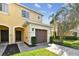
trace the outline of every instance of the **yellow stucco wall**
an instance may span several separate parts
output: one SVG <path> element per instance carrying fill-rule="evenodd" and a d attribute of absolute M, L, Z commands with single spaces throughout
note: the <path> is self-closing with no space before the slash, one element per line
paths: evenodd
<path fill-rule="evenodd" d="M 23 41 L 27 42 L 29 40 L 27 40 L 29 35 L 29 31 L 28 33 L 29 27 L 28 26 L 24 27 L 23 26 L 23 25 L 25 21 L 23 17 L 22 16 L 22 12 L 20 11 L 25 10 L 29 12 L 30 19 L 29 17 L 28 21 L 29 20 L 40 23 L 43 21 L 41 20 L 40 19 L 39 21 L 38 16 L 42 17 L 42 16 L 34 12 L 23 7 L 18 5 L 19 4 L 11 3 L 12 4 L 8 4 L 8 13 L 7 13 L 0 11 L 0 25 L 3 25 L 8 27 L 9 29 L 9 37 L 10 35 L 9 40 L 10 45 L 11 43 L 15 43 L 15 28 L 19 27 L 24 28 L 24 30 L 23 37 L 24 37 Z M 1 27 L 0 26 L 0 28 L 1 28 Z"/>

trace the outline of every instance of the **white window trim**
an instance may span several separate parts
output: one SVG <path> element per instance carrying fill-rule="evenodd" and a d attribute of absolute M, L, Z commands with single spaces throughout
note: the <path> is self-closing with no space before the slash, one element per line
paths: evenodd
<path fill-rule="evenodd" d="M 21 16 L 24 17 L 22 18 L 26 20 L 30 19 L 30 14 L 28 18 L 26 17 Z M 25 11 L 29 13 L 28 11 L 24 10 Z M 21 13 L 22 14 L 22 10 Z"/>
<path fill-rule="evenodd" d="M 3 11 L 4 5 L 3 4 L 5 3 L 2 3 L 2 11 L 0 11 L 0 13 L 7 14 L 8 14 L 8 7 L 4 9 L 7 10 L 7 12 Z M 7 3 L 6 3 L 7 5 L 9 4 Z"/>
<path fill-rule="evenodd" d="M 29 18 L 27 18 L 23 17 L 24 20 L 29 20 Z"/>

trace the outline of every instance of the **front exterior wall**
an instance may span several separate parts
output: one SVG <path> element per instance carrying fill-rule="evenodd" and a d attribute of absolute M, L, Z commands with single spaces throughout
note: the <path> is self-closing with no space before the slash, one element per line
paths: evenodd
<path fill-rule="evenodd" d="M 30 30 L 29 33 L 30 31 L 29 35 L 30 33 L 29 39 L 29 43 L 31 46 L 31 38 L 32 36 L 36 36 L 35 33 L 36 32 L 35 29 L 47 30 L 47 44 L 49 42 L 50 36 L 50 28 L 48 27 L 43 26 L 39 25 L 32 24 L 28 25 L 30 26 Z M 34 31 L 32 31 L 32 28 L 34 28 Z M 41 35 L 41 34 L 40 33 L 40 35 Z"/>
<path fill-rule="evenodd" d="M 24 29 L 24 31 L 23 35 L 24 39 L 21 41 L 28 42 L 26 43 L 31 44 L 31 36 L 35 36 L 35 30 L 33 31 L 30 30 L 33 28 L 37 29 L 35 28 L 39 29 L 43 29 L 47 30 L 48 36 L 47 34 L 48 41 L 46 42 L 49 42 L 50 31 L 51 30 L 47 27 L 36 25 L 31 24 L 29 25 L 28 23 L 26 27 L 23 27 L 23 25 L 25 22 L 26 21 L 22 16 L 22 15 L 21 11 L 24 10 L 28 11 L 29 13 L 30 18 L 28 19 L 27 20 L 33 21 L 39 23 L 43 22 L 42 21 L 42 19 L 40 19 L 39 21 L 38 16 L 40 16 L 42 18 L 42 16 L 34 12 L 24 8 L 14 3 L 10 3 L 12 4 L 8 4 L 8 9 L 9 7 L 8 12 L 9 13 L 2 13 L 4 12 L 0 11 L 0 25 L 3 25 L 8 27 L 9 29 L 9 44 L 14 44 L 15 42 L 15 28 L 19 27 Z"/>

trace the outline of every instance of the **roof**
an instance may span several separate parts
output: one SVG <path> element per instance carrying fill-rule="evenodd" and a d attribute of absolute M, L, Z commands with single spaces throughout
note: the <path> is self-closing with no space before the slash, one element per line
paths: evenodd
<path fill-rule="evenodd" d="M 40 23 L 38 23 L 31 21 L 26 20 L 25 24 L 29 24 L 27 23 L 32 24 L 43 26 L 51 28 L 51 26 L 46 24 Z"/>
<path fill-rule="evenodd" d="M 34 12 L 42 16 L 44 15 L 38 11 L 35 10 L 30 8 L 18 3 L 14 3 L 24 8 Z"/>

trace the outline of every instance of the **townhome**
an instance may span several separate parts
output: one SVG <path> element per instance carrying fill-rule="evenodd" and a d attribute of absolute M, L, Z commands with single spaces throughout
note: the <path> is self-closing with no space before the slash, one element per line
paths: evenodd
<path fill-rule="evenodd" d="M 31 45 L 31 37 L 36 37 L 37 39 L 37 43 L 41 43 L 46 42 L 48 43 L 49 42 L 50 34 L 50 26 L 46 25 L 42 23 L 43 19 L 42 20 L 43 16 L 41 13 L 40 13 L 36 11 L 26 7 L 27 6 L 25 6 L 21 4 L 11 3 L 12 4 L 0 3 L 0 43 L 3 43 L 8 42 L 10 44 L 14 44 L 19 41 L 25 42 L 26 43 L 30 45 Z"/>

